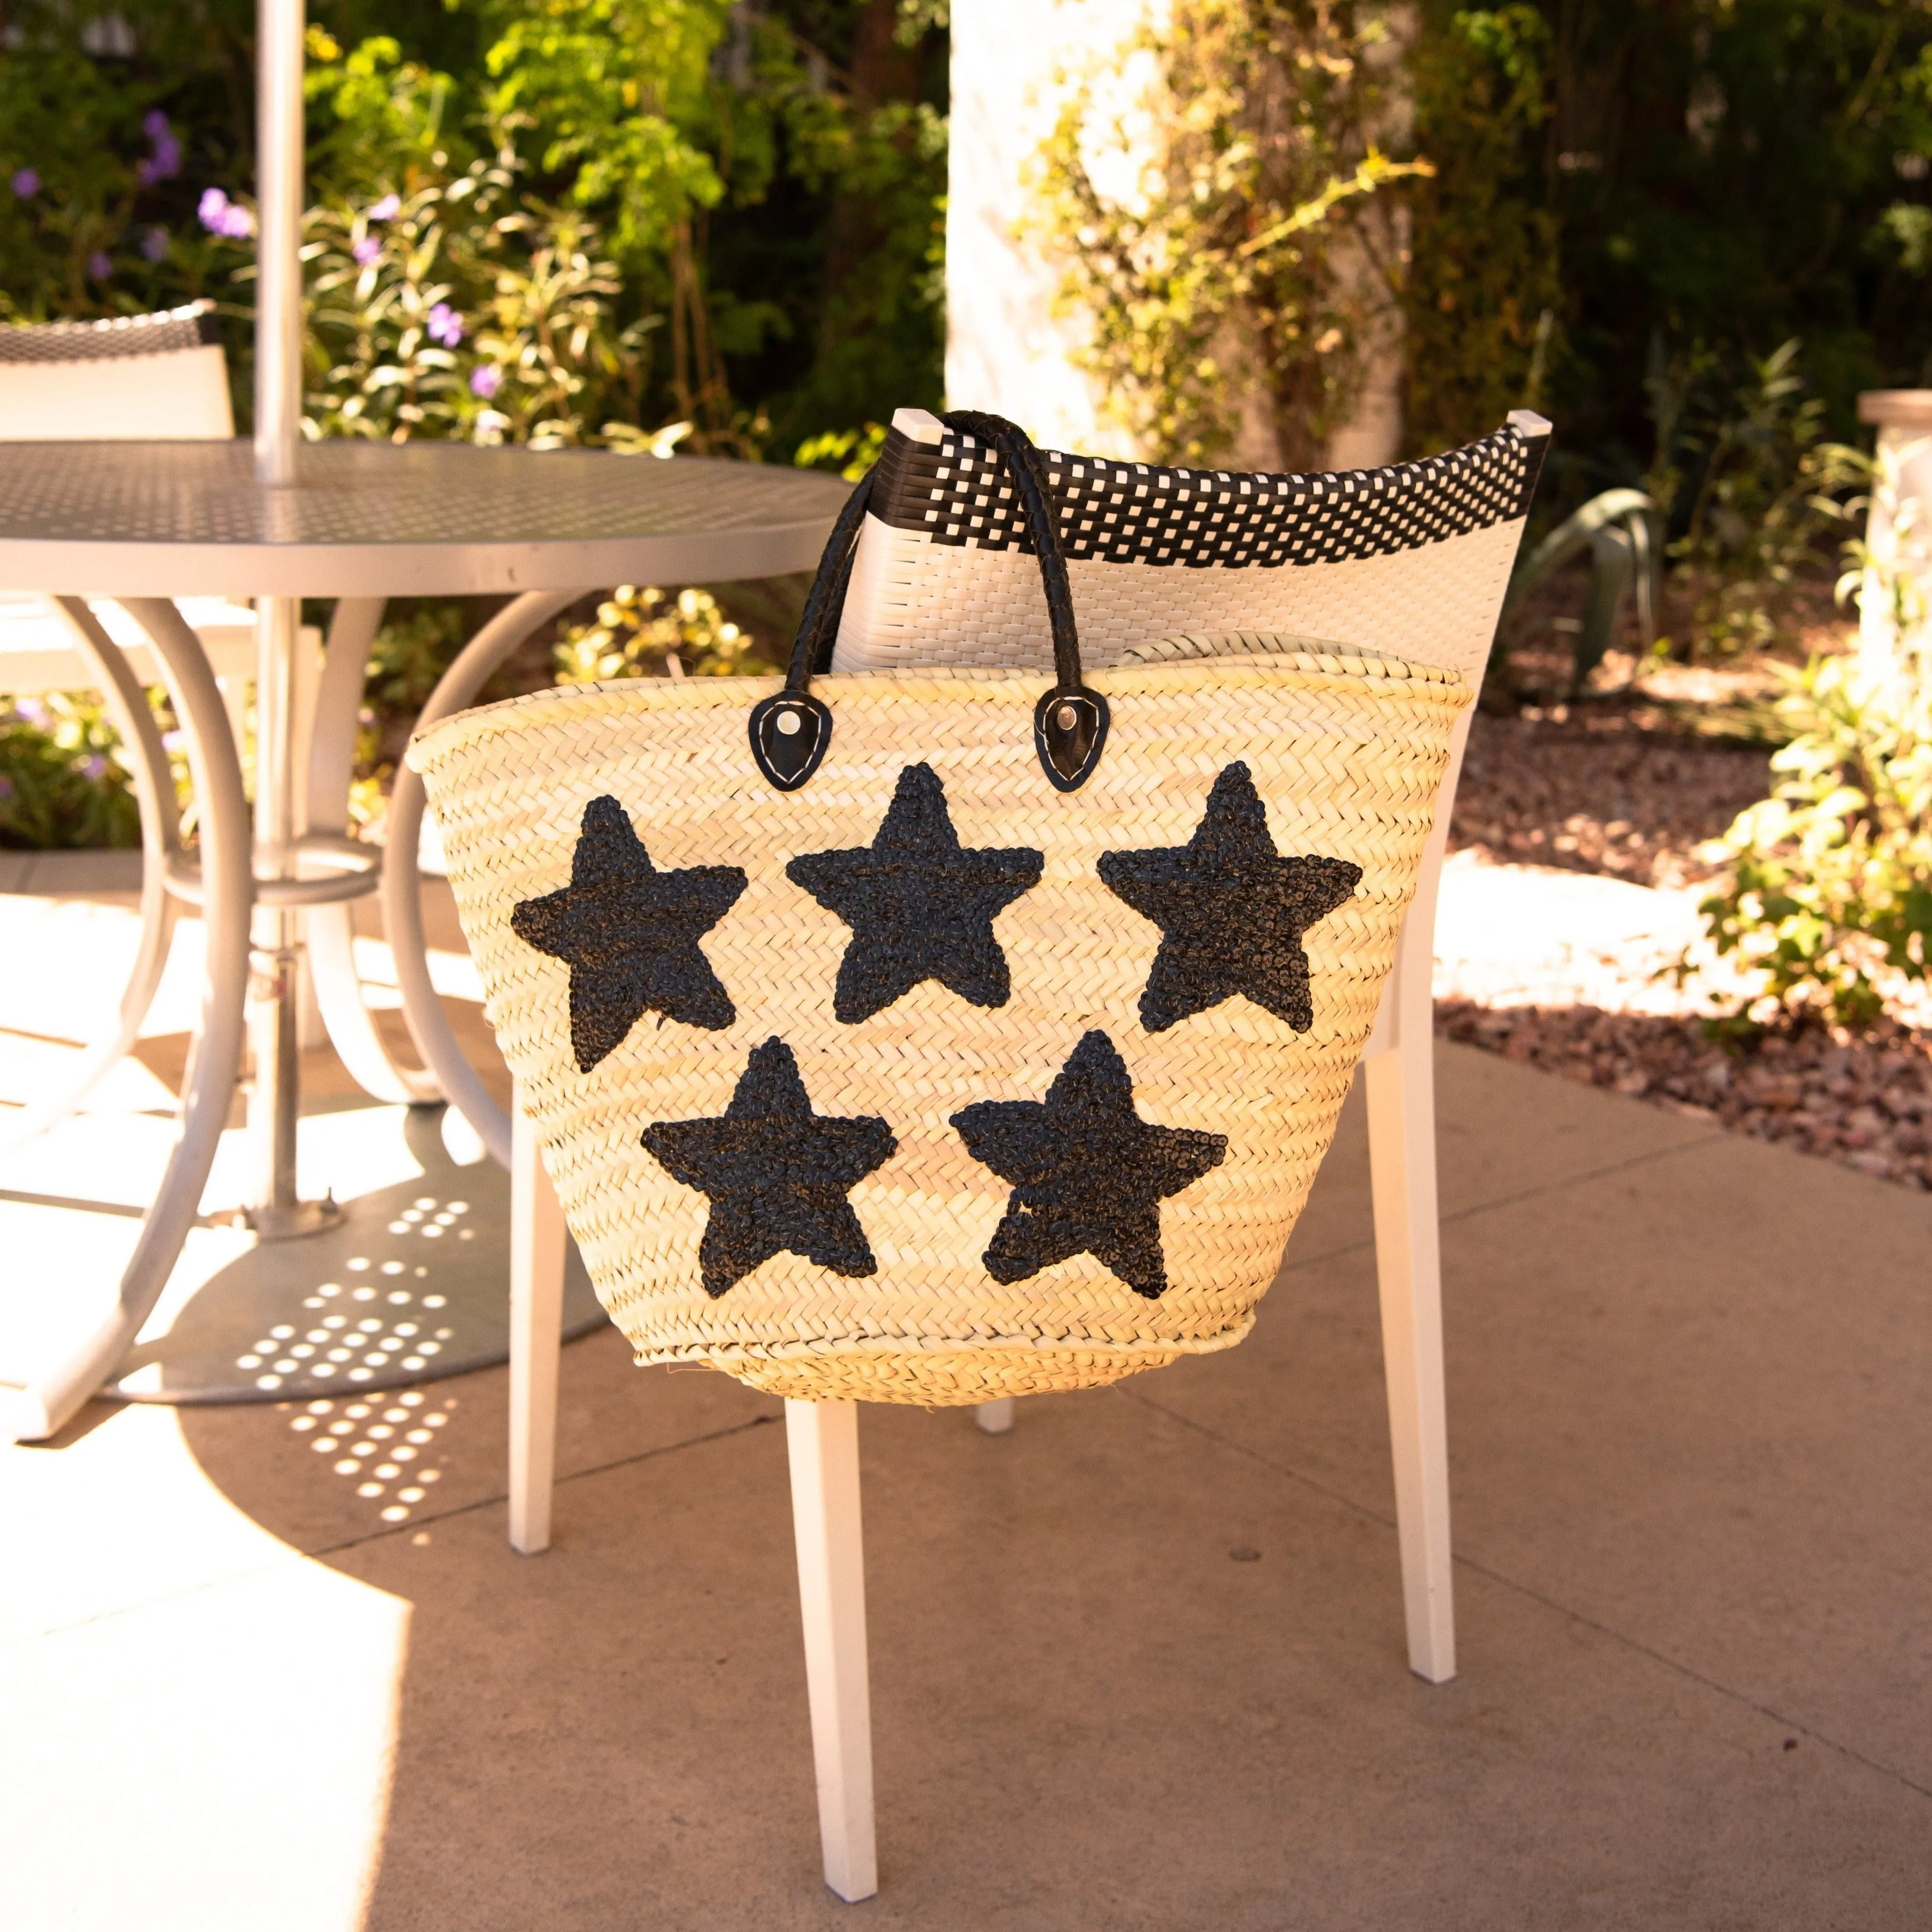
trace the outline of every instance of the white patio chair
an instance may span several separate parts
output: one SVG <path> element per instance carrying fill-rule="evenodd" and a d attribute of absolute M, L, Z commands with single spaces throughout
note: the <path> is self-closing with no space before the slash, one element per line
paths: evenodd
<path fill-rule="evenodd" d="M 64 1082 L 5 1124 L 0 1151 L 20 1145 L 74 1111 L 138 1036 L 165 967 L 179 900 L 195 890 L 181 849 L 180 817 L 167 759 L 143 692 L 166 680 L 146 634 L 117 602 L 0 593 L 0 694 L 14 698 L 98 688 L 130 756 L 139 800 L 144 851 L 140 945 L 114 1024 L 85 1050 Z M 214 304 L 203 301 L 173 311 L 100 322 L 0 327 L 0 441 L 226 441 L 235 434 L 225 357 L 214 326 Z M 296 686 L 298 742 L 314 748 L 296 766 L 305 782 L 302 827 L 326 836 L 346 832 L 346 803 L 363 664 L 382 606 L 376 600 L 345 600 L 331 629 L 338 701 L 327 701 L 318 632 L 302 630 Z M 434 1084 L 391 1062 L 364 1010 L 354 973 L 350 908 L 329 904 L 303 914 L 311 971 L 304 976 L 304 1045 L 320 1043 L 319 994 L 351 1068 L 385 1099 L 430 1098 Z M 238 745 L 245 742 L 247 706 L 256 668 L 257 627 L 254 610 L 221 597 L 181 598 L 178 606 L 208 657 Z"/>
<path fill-rule="evenodd" d="M 1372 471 L 1292 477 L 1191 472 L 1042 452 L 1064 534 L 1084 658 L 1096 666 L 1122 662 L 1177 634 L 1276 634 L 1334 640 L 1361 651 L 1454 668 L 1479 687 L 1550 430 L 1541 417 L 1519 411 L 1497 434 L 1444 456 Z M 1471 712 L 1458 724 L 1418 886 L 1364 1059 L 1380 1300 L 1409 1660 L 1418 1676 L 1439 1684 L 1455 1673 L 1434 1126 L 1431 971 L 1437 888 Z M 896 413 L 857 550 L 832 669 L 848 670 L 940 664 L 1052 669 L 1052 638 L 1034 559 L 1020 548 L 1021 515 L 998 454 L 920 410 Z M 856 1405 L 788 1402 L 788 1442 L 826 1880 L 842 1898 L 859 1900 L 876 1888 Z M 510 1528 L 514 1546 L 531 1553 L 548 1543 L 565 1227 L 521 1108 L 514 1113 Z M 997 1434 L 1012 1424 L 1011 1400 L 982 1406 L 980 1426 Z"/>
<path fill-rule="evenodd" d="M 165 750 L 154 727 L 142 688 L 165 682 L 145 635 L 115 604 L 82 607 L 79 614 L 42 597 L 0 592 L 0 693 L 16 699 L 74 689 L 100 688 L 130 759 L 139 800 L 144 849 L 140 945 L 115 1025 L 86 1050 L 64 1082 L 8 1123 L 0 1145 L 17 1146 L 74 1110 L 137 1037 L 165 967 L 176 908 L 165 878 L 180 849 L 179 814 Z M 227 440 L 234 434 L 224 356 L 213 328 L 213 304 L 204 302 L 176 311 L 94 322 L 0 328 L 0 441 Z M 254 614 L 220 598 L 185 600 L 182 608 L 208 654 L 232 715 L 239 714 L 254 668 Z"/>

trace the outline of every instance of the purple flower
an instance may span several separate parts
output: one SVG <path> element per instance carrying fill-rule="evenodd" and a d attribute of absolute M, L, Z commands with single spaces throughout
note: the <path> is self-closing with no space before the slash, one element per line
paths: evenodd
<path fill-rule="evenodd" d="M 0 803 L 13 796 L 14 788 L 12 782 L 3 775 L 0 775 Z"/>
<path fill-rule="evenodd" d="M 185 732 L 178 728 L 162 734 L 160 741 L 164 750 L 171 754 L 185 752 L 187 742 Z"/>
<path fill-rule="evenodd" d="M 490 364 L 478 364 L 471 373 L 469 386 L 472 393 L 480 398 L 486 400 L 494 398 L 500 388 L 503 374 L 500 368 Z"/>
<path fill-rule="evenodd" d="M 108 764 L 106 758 L 100 754 L 93 754 L 80 760 L 78 769 L 89 779 L 98 780 L 106 772 Z"/>
<path fill-rule="evenodd" d="M 40 700 L 30 697 L 16 698 L 14 707 L 16 716 L 30 725 L 38 726 L 44 722 L 47 715 L 46 706 Z"/>
<path fill-rule="evenodd" d="M 29 167 L 22 167 L 11 176 L 10 184 L 13 194 L 19 200 L 31 199 L 39 192 L 41 184 L 40 178 L 34 170 Z"/>
<path fill-rule="evenodd" d="M 224 190 L 216 186 L 205 190 L 198 205 L 198 218 L 204 227 L 211 232 L 235 239 L 246 238 L 255 232 L 254 215 L 247 208 L 231 202 Z"/>
<path fill-rule="evenodd" d="M 142 185 L 149 185 L 172 177 L 181 171 L 182 152 L 179 144 L 171 135 L 158 143 L 153 157 L 140 162 L 136 169 L 137 179 Z"/>
<path fill-rule="evenodd" d="M 382 252 L 382 244 L 375 238 L 365 236 L 354 243 L 351 251 L 357 263 L 367 267 L 378 260 Z"/>
<path fill-rule="evenodd" d="M 432 340 L 447 348 L 454 348 L 461 340 L 464 332 L 461 318 L 447 304 L 438 303 L 433 307 L 427 320 L 427 331 Z"/>
<path fill-rule="evenodd" d="M 138 183 L 145 187 L 172 177 L 180 172 L 182 158 L 181 143 L 172 132 L 166 116 L 158 110 L 147 116 L 142 123 L 143 129 L 154 144 L 152 155 L 139 163 L 136 172 Z"/>
<path fill-rule="evenodd" d="M 141 244 L 141 253 L 150 263 L 158 263 L 167 256 L 170 244 L 168 231 L 164 227 L 154 226 L 148 230 Z"/>
<path fill-rule="evenodd" d="M 87 264 L 88 272 L 93 279 L 100 281 L 105 281 L 111 278 L 113 273 L 113 266 L 110 257 L 104 251 L 96 250 L 89 256 Z"/>
<path fill-rule="evenodd" d="M 368 219 L 373 221 L 388 221 L 394 219 L 400 209 L 400 196 L 392 192 L 381 199 L 368 210 Z"/>

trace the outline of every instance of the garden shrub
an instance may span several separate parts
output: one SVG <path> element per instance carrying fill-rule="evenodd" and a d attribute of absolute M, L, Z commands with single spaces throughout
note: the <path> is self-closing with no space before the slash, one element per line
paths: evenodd
<path fill-rule="evenodd" d="M 1401 286 L 1407 340 L 1404 434 L 1409 453 L 1432 454 L 1490 433 L 1514 407 L 1549 408 L 1552 359 L 1560 352 L 1562 313 L 1561 223 L 1546 195 L 1542 147 L 1553 111 L 1555 37 L 1543 13 L 1530 4 L 1471 10 L 1432 1 L 1421 7 L 1410 68 L 1416 145 L 1434 170 L 1406 190 L 1413 220 L 1410 266 Z"/>
<path fill-rule="evenodd" d="M 568 628 L 553 652 L 558 683 L 575 684 L 640 676 L 721 676 L 766 674 L 778 668 L 756 656 L 752 640 L 736 623 L 728 619 L 715 596 L 699 587 L 688 587 L 673 596 L 656 587 L 622 586 L 598 606 L 596 624 Z"/>
<path fill-rule="evenodd" d="M 943 331 L 939 276 L 945 164 L 944 8 L 840 0 L 755 12 L 715 0 L 477 0 L 395 23 L 392 10 L 340 0 L 308 34 L 306 428 L 310 435 L 604 446 L 643 457 L 685 448 L 842 466 L 896 404 L 939 405 Z M 238 425 L 251 421 L 253 13 L 249 0 L 124 0 L 104 40 L 91 0 L 21 0 L 7 8 L 0 79 L 0 322 L 135 313 L 212 295 L 220 304 Z M 796 602 L 789 583 L 728 593 L 633 592 L 604 643 L 565 644 L 626 671 L 662 664 L 668 624 L 681 664 L 700 672 L 762 667 L 742 622 L 772 630 Z M 101 742 L 74 754 L 18 718 L 9 727 L 0 837 L 23 842 L 132 836 L 131 796 Z M 417 706 L 480 613 L 453 600 L 398 600 L 375 645 L 355 813 L 368 819 L 393 734 L 387 714 Z"/>
<path fill-rule="evenodd" d="M 1364 357 L 1388 328 L 1405 253 L 1401 218 L 1384 190 L 1430 169 L 1385 152 L 1400 50 L 1385 14 L 1366 8 L 1307 8 L 1289 0 L 1178 0 L 1164 25 L 1144 26 L 1118 50 L 1096 50 L 1090 70 L 1075 78 L 1039 160 L 1045 232 L 1064 264 L 1064 298 L 1092 320 L 1082 356 L 1141 450 L 1154 459 L 1210 464 L 1243 445 L 1241 460 L 1267 466 L 1318 467 L 1330 433 L 1348 418 L 1360 388 Z"/>
<path fill-rule="evenodd" d="M 1808 389 L 1795 338 L 1732 375 L 1721 356 L 1701 346 L 1656 368 L 1651 381 L 1658 448 L 1646 484 L 1669 534 L 1665 553 L 1689 616 L 1687 634 L 1677 641 L 1682 656 L 1727 656 L 1790 643 L 1787 616 L 1798 583 L 1829 562 L 1825 538 L 1840 536 L 1853 506 L 1848 494 L 1868 480 L 1870 462 L 1858 450 L 1825 438 L 1825 403 Z"/>
<path fill-rule="evenodd" d="M 1756 993 L 1718 1024 L 1720 1031 L 1754 1032 L 1777 1020 L 1816 1016 L 1844 1026 L 1867 1024 L 1885 1011 L 1886 980 L 1924 982 L 1932 972 L 1932 668 L 1922 641 L 1910 646 L 1899 664 L 1880 669 L 1858 655 L 1820 658 L 1788 676 L 1790 688 L 1780 708 L 1794 736 L 1773 758 L 1773 796 L 1747 810 L 1712 850 L 1731 868 L 1725 884 L 1701 905 L 1718 952 L 1757 976 Z"/>
<path fill-rule="evenodd" d="M 1874 494 L 1890 534 L 1881 550 L 1853 541 L 1839 593 L 1858 596 L 1862 623 L 1858 649 L 1785 672 L 1787 691 L 1779 706 L 1792 736 L 1773 758 L 1773 796 L 1743 812 L 1710 854 L 1728 863 L 1728 876 L 1701 907 L 1718 952 L 1756 974 L 1754 995 L 1716 1024 L 1718 1031 L 1748 1034 L 1773 1022 L 1820 1016 L 1844 1026 L 1868 1024 L 1886 1010 L 1888 990 L 1932 977 L 1932 611 L 1928 602 L 1926 506 L 1900 493 L 1904 451 L 1884 452 L 1874 477 Z"/>
<path fill-rule="evenodd" d="M 37 849 L 134 846 L 140 842 L 139 812 L 130 775 L 120 762 L 118 742 L 98 698 L 75 694 L 0 701 L 0 846 Z"/>

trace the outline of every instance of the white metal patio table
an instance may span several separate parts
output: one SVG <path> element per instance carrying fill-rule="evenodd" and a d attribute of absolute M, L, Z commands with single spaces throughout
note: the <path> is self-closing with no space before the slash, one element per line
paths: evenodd
<path fill-rule="evenodd" d="M 201 1034 L 183 1091 L 182 1129 L 122 1280 L 117 1306 L 11 1404 L 14 1434 L 45 1436 L 98 1388 L 166 1401 L 276 1398 L 396 1385 L 502 1356 L 507 1271 L 500 1201 L 458 1228 L 434 1183 L 413 1209 L 380 1196 L 340 1206 L 296 1198 L 296 915 L 302 909 L 334 908 L 330 957 L 316 960 L 324 1020 L 350 1070 L 379 1100 L 453 1102 L 500 1163 L 508 1165 L 510 1125 L 464 1056 L 430 980 L 415 858 L 423 800 L 413 774 L 398 774 L 386 848 L 400 863 L 346 836 L 346 796 L 368 654 L 388 597 L 509 593 L 513 599 L 471 640 L 431 694 L 423 722 L 464 706 L 530 633 L 586 592 L 619 583 L 716 583 L 813 566 L 848 487 L 825 475 L 730 461 L 429 443 L 326 442 L 302 448 L 290 482 L 262 481 L 249 444 L 14 444 L 0 477 L 0 588 L 56 595 L 127 710 L 146 712 L 118 647 L 88 619 L 84 597 L 118 600 L 153 642 L 185 734 L 200 813 L 199 862 L 169 853 L 170 889 L 203 907 L 208 968 Z M 182 1319 L 117 1382 L 193 1224 L 241 1071 L 244 1032 L 255 1044 L 248 1128 L 255 1176 L 248 1217 L 259 1242 L 215 1319 Z M 383 1274 L 420 1282 L 435 1261 L 436 1346 L 398 1346 L 389 1316 L 352 1368 L 340 1349 L 287 1342 L 296 1322 L 269 1322 L 264 1296 L 317 1308 L 308 1276 L 362 1270 L 365 1303 Z M 253 828 L 237 748 L 208 662 L 171 599 L 190 594 L 257 598 L 263 613 Z M 396 1066 L 378 1040 L 354 981 L 346 902 L 379 888 L 406 1019 L 429 1073 Z M 306 823 L 295 819 L 293 642 L 301 598 L 336 599 L 310 736 Z M 271 1360 L 238 1335 L 278 1326 L 290 1353 Z M 132 747 L 150 790 L 160 782 L 158 740 Z M 430 1228 L 472 1238 L 426 1249 Z M 383 1312 L 342 1303 L 367 1330 Z M 410 1300 L 412 1288 L 392 1282 L 380 1302 Z"/>

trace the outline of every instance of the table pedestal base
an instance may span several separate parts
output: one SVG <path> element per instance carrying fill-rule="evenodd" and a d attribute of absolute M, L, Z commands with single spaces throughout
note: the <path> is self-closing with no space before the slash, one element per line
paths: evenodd
<path fill-rule="evenodd" d="M 188 1300 L 164 1336 L 136 1345 L 101 1392 L 129 1400 L 178 1403 L 280 1401 L 382 1390 L 446 1377 L 506 1360 L 509 1348 L 509 1178 L 491 1161 L 458 1166 L 442 1144 L 440 1107 L 418 1107 L 402 1114 L 402 1134 L 422 1174 L 338 1205 L 340 1225 L 299 1241 L 262 1243 L 214 1273 Z M 573 1243 L 568 1252 L 562 1330 L 567 1339 L 586 1333 L 606 1321 Z"/>
<path fill-rule="evenodd" d="M 319 1201 L 298 1202 L 287 1208 L 264 1206 L 243 1210 L 242 1220 L 261 1242 L 272 1242 L 300 1238 L 340 1227 L 346 1218 L 346 1210 L 329 1195 Z"/>

